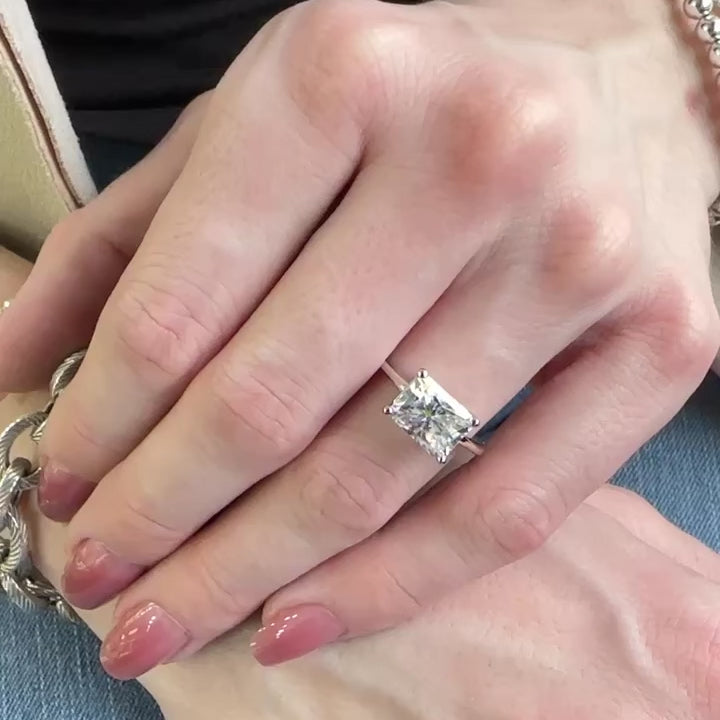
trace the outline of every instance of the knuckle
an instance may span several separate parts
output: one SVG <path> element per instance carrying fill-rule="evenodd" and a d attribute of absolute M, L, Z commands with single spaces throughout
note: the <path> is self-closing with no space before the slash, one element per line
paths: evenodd
<path fill-rule="evenodd" d="M 699 382 L 707 372 L 716 356 L 720 345 L 720 320 L 713 302 L 699 293 L 694 283 L 689 283 L 674 276 L 668 276 L 658 285 L 651 299 L 642 323 L 646 343 L 661 375 L 666 378 L 679 381 Z"/>
<path fill-rule="evenodd" d="M 558 296 L 570 302 L 587 304 L 607 298 L 623 290 L 636 270 L 640 256 L 638 244 L 634 241 L 633 220 L 628 203 L 584 195 L 565 202 L 553 212 L 548 222 L 547 243 L 542 256 L 541 277 L 546 290 L 554 296 Z"/>
<path fill-rule="evenodd" d="M 52 253 L 61 252 L 66 255 L 70 249 L 81 247 L 86 239 L 91 239 L 95 247 L 101 249 L 118 268 L 124 268 L 131 258 L 135 244 L 135 228 L 130 228 L 128 223 L 108 223 L 104 213 L 101 213 L 102 217 L 96 212 L 97 201 L 93 201 L 87 206 L 74 210 L 58 222 L 51 231 L 43 246 L 43 253 Z"/>
<path fill-rule="evenodd" d="M 53 411 L 52 422 L 47 423 L 50 430 L 47 434 L 46 442 L 50 439 L 56 447 L 72 448 L 73 453 L 82 456 L 88 464 L 92 465 L 99 458 L 105 459 L 122 457 L 125 446 L 104 433 L 97 426 L 92 409 L 85 406 L 83 402 L 84 398 L 73 393 L 63 391 Z M 106 466 L 105 471 L 112 469 Z"/>
<path fill-rule="evenodd" d="M 496 492 L 484 506 L 481 511 L 481 534 L 495 547 L 511 559 L 518 559 L 542 547 L 557 526 L 560 518 L 566 515 L 563 500 L 553 501 L 547 493 L 515 488 L 506 488 Z"/>
<path fill-rule="evenodd" d="M 515 197 L 532 192 L 557 163 L 566 143 L 567 114 L 557 94 L 532 81 L 517 78 L 500 63 L 489 62 L 481 66 L 471 65 L 463 70 L 458 78 L 445 83 L 444 88 L 436 92 L 433 104 L 434 109 L 432 141 L 437 144 L 436 153 L 442 166 L 438 172 L 455 186 L 473 194 L 495 192 L 503 198 L 510 192 Z"/>
<path fill-rule="evenodd" d="M 43 451 L 60 462 L 66 462 L 79 474 L 90 479 L 102 478 L 128 452 L 125 443 L 118 439 L 97 417 L 95 399 L 80 387 L 74 386 L 62 392 L 55 405 L 43 435 Z"/>
<path fill-rule="evenodd" d="M 294 368 L 285 369 L 257 364 L 246 364 L 238 368 L 221 363 L 213 374 L 208 399 L 210 404 L 208 425 L 223 442 L 246 448 L 250 442 L 260 454 L 271 456 L 281 463 L 287 462 L 308 445 L 314 436 L 318 422 L 312 398 L 317 397 L 316 392 Z"/>
<path fill-rule="evenodd" d="M 225 322 L 217 299 L 213 297 L 201 279 L 193 278 L 190 271 L 181 270 L 174 272 L 159 268 L 146 268 L 145 277 L 139 276 L 125 283 L 113 309 L 114 331 L 119 350 L 125 361 L 139 373 L 155 370 L 176 379 L 185 377 L 194 371 L 201 360 L 223 335 Z"/>
<path fill-rule="evenodd" d="M 147 493 L 137 493 L 123 499 L 124 512 L 115 512 L 113 521 L 117 523 L 116 532 L 119 537 L 133 539 L 134 555 L 133 561 L 141 565 L 150 566 L 173 551 L 182 543 L 185 538 L 183 533 L 161 519 L 162 513 L 156 506 L 156 499 Z"/>
<path fill-rule="evenodd" d="M 223 627 L 235 625 L 246 617 L 252 609 L 248 605 L 234 572 L 222 561 L 217 558 L 213 553 L 205 552 L 200 561 L 194 564 L 196 571 L 194 580 L 197 584 L 196 592 L 200 596 L 202 606 L 210 608 L 215 617 L 214 622 Z"/>
<path fill-rule="evenodd" d="M 286 83 L 290 96 L 303 113 L 315 122 L 322 122 L 322 130 L 331 130 L 334 124 L 345 128 L 350 120 L 354 128 L 367 126 L 371 113 L 389 96 L 388 85 L 392 78 L 390 67 L 397 67 L 400 54 L 406 57 L 413 34 L 409 21 L 398 19 L 396 10 L 388 4 L 374 0 L 314 0 L 298 8 L 294 18 L 294 32 L 289 34 L 285 60 Z M 391 24 L 393 33 L 382 33 Z"/>
<path fill-rule="evenodd" d="M 309 479 L 301 488 L 301 501 L 299 505 L 306 516 L 306 525 L 315 533 L 319 524 L 333 532 L 337 531 L 342 539 L 356 542 L 372 534 L 385 525 L 405 500 L 404 485 L 393 471 L 365 456 L 350 450 L 314 449 L 308 456 L 306 468 L 303 472 Z"/>

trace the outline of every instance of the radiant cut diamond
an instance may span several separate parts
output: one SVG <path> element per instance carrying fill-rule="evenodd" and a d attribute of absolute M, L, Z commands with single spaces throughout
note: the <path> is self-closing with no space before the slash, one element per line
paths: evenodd
<path fill-rule="evenodd" d="M 479 424 L 472 414 L 424 371 L 420 371 L 412 381 L 402 389 L 393 402 L 385 410 L 397 425 L 411 436 L 416 442 L 441 463 L 445 463 L 459 443 L 466 439 Z"/>

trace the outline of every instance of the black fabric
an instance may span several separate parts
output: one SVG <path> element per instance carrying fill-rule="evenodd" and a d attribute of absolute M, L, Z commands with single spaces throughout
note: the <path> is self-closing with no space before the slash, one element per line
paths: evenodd
<path fill-rule="evenodd" d="M 279 12 L 295 4 L 298 0 L 27 0 L 56 78 L 84 147 L 90 144 L 88 137 L 146 147 L 154 145 L 170 127 L 180 111 L 191 99 L 214 86 L 235 57 L 266 22 Z M 394 0 L 406 5 L 419 0 Z"/>
<path fill-rule="evenodd" d="M 76 130 L 82 138 L 89 136 L 146 146 L 153 146 L 169 128 L 180 111 L 192 98 L 215 85 L 227 67 L 252 37 L 272 16 L 295 3 L 291 0 L 29 0 L 29 6 Z"/>

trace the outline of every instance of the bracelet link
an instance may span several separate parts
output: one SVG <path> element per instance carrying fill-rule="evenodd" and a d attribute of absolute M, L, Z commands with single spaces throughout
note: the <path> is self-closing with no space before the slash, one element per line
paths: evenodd
<path fill-rule="evenodd" d="M 700 19 L 697 26 L 697 30 L 701 40 L 707 43 L 716 43 L 720 41 L 720 18 L 713 15 Z"/>
<path fill-rule="evenodd" d="M 684 0 L 684 11 L 691 19 L 700 20 L 710 17 L 713 13 L 715 4 L 714 0 Z"/>
<path fill-rule="evenodd" d="M 19 437 L 28 431 L 34 443 L 39 441 L 54 403 L 73 378 L 86 354 L 82 351 L 70 356 L 61 364 L 53 375 L 50 386 L 51 399 L 44 409 L 30 413 L 17 419 L 0 433 L 0 590 L 5 592 L 11 602 L 24 609 L 51 608 L 65 619 L 72 621 L 78 620 L 74 610 L 32 564 L 28 530 L 21 513 L 21 502 L 23 494 L 37 487 L 41 470 L 26 457 L 11 457 L 12 448 Z"/>
<path fill-rule="evenodd" d="M 718 0 L 683 0 L 683 8 L 685 15 L 696 22 L 696 33 L 700 40 L 708 46 L 708 58 L 715 71 L 714 78 L 716 86 L 720 89 L 720 16 L 717 12 Z M 720 195 L 712 204 L 708 210 L 708 218 L 711 229 L 720 227 Z"/>

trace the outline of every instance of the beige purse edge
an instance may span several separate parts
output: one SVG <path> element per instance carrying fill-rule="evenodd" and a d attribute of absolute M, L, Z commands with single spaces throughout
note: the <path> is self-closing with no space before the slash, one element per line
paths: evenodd
<path fill-rule="evenodd" d="M 34 148 L 34 162 L 41 164 L 64 210 L 55 213 L 61 215 L 85 204 L 95 196 L 96 190 L 69 117 L 28 9 L 25 0 L 0 0 L 0 54 L 4 70 L 11 83 L 11 100 L 22 113 L 27 132 L 31 134 Z M 8 182 L 17 181 L 23 171 L 22 167 L 3 167 Z M 34 254 L 39 247 L 29 247 L 27 241 L 19 243 L 19 250 L 26 256 Z"/>

